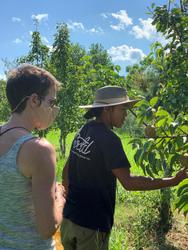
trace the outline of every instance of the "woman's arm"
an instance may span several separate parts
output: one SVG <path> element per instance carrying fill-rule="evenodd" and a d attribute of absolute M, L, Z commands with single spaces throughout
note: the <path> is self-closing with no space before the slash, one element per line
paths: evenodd
<path fill-rule="evenodd" d="M 30 168 L 31 172 L 32 184 L 32 193 L 33 199 L 36 215 L 37 225 L 39 233 L 42 237 L 46 239 L 52 236 L 62 221 L 62 214 L 65 201 L 64 197 L 64 193 L 62 185 L 56 184 L 56 174 L 55 170 L 56 160 L 56 155 L 55 150 L 51 144 L 44 139 L 37 139 L 30 142 L 28 148 L 31 153 L 27 153 L 28 157 L 27 162 L 30 162 L 26 169 Z"/>

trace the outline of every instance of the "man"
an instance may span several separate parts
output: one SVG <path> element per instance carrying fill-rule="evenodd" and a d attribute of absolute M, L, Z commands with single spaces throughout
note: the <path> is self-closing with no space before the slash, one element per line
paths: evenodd
<path fill-rule="evenodd" d="M 73 141 L 69 158 L 63 171 L 63 183 L 68 192 L 67 197 L 67 201 L 64 210 L 64 220 L 62 226 L 62 240 L 65 250 L 107 250 L 110 232 L 113 224 L 114 209 L 115 205 L 116 181 L 117 178 L 126 190 L 152 190 L 176 185 L 187 177 L 185 170 L 181 170 L 174 177 L 158 179 L 154 179 L 149 177 L 133 176 L 130 171 L 130 164 L 124 152 L 122 144 L 119 137 L 112 131 L 113 127 L 122 128 L 128 109 L 133 107 L 137 100 L 130 100 L 125 89 L 117 86 L 107 86 L 97 90 L 93 105 L 81 106 L 83 108 L 90 109 L 85 113 L 85 118 L 89 119 L 95 117 L 97 118 L 85 124 L 76 135 Z"/>

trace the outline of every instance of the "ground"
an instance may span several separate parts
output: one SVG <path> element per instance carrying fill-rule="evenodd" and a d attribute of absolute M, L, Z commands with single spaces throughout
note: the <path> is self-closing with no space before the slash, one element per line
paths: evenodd
<path fill-rule="evenodd" d="M 180 214 L 176 214 L 175 221 L 174 219 L 173 227 L 169 233 L 167 234 L 166 238 L 166 242 L 167 242 L 175 248 L 171 248 L 173 249 L 184 250 L 188 250 L 188 218 L 186 218 L 182 215 Z"/>

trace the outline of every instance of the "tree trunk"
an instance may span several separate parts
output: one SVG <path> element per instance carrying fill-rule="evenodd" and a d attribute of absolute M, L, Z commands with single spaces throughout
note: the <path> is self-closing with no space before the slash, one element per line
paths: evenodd
<path fill-rule="evenodd" d="M 164 235 L 171 229 L 172 223 L 172 219 L 171 202 L 171 192 L 170 188 L 163 188 L 165 189 L 161 189 L 161 197 L 160 212 L 159 229 L 160 233 L 163 235 Z"/>
<path fill-rule="evenodd" d="M 172 225 L 172 219 L 171 202 L 171 189 L 169 188 L 164 188 L 160 190 L 161 196 L 161 201 L 159 211 L 160 209 L 160 216 L 158 230 L 159 235 L 164 239 L 166 233 L 171 229 Z M 164 176 L 167 177 L 172 174 L 172 170 L 169 168 L 167 168 L 166 162 L 164 159 L 163 166 L 164 172 Z"/>
<path fill-rule="evenodd" d="M 64 134 L 62 128 L 60 131 L 60 136 L 59 141 L 61 154 L 64 156 L 65 156 L 66 150 L 66 135 Z"/>

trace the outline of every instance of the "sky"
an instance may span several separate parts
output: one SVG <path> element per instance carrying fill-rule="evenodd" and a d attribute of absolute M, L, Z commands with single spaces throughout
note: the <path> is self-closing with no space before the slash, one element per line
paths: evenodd
<path fill-rule="evenodd" d="M 29 50 L 29 46 L 31 39 L 32 32 L 36 29 L 35 23 L 36 19 L 38 23 L 38 29 L 42 37 L 43 43 L 50 47 L 52 46 L 57 24 L 62 22 L 67 23 L 70 33 L 70 40 L 74 43 L 78 43 L 87 50 L 88 50 L 92 43 L 100 43 L 108 52 L 112 59 L 113 63 L 122 66 L 121 74 L 125 75 L 125 70 L 126 66 L 136 63 L 149 53 L 151 44 L 158 39 L 162 44 L 165 40 L 161 35 L 157 33 L 155 27 L 151 25 L 152 20 L 152 16 L 147 14 L 148 10 L 147 7 L 150 7 L 153 1 L 158 6 L 167 4 L 168 0 L 77 0 L 23 0 L 0 0 L 0 7 L 1 12 L 0 19 L 0 30 L 1 34 L 0 45 L 0 78 L 4 78 L 4 69 L 3 59 L 12 60 L 16 58 L 27 54 Z"/>

